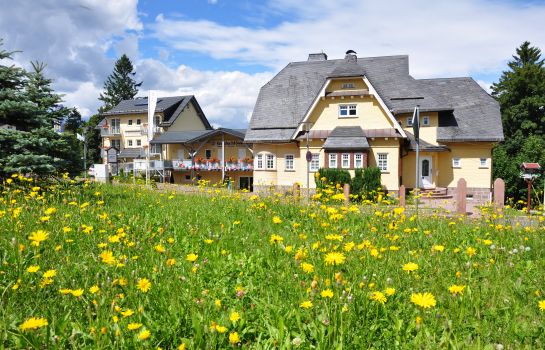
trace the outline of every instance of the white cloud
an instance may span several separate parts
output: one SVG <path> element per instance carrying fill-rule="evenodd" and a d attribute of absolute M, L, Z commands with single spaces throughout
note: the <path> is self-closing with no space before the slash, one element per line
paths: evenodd
<path fill-rule="evenodd" d="M 195 95 L 205 114 L 212 124 L 227 127 L 245 127 L 255 103 L 260 87 L 272 78 L 273 73 L 269 72 L 250 74 L 237 71 L 202 71 L 193 69 L 184 65 L 171 68 L 159 61 L 151 59 L 139 61 L 136 68 L 144 83 L 141 90 L 143 95 L 150 89 L 157 90 L 160 96 Z"/>
<path fill-rule="evenodd" d="M 305 60 L 308 53 L 324 50 L 331 58 L 341 58 L 347 49 L 355 49 L 360 56 L 374 56 L 396 54 L 410 54 L 411 72 L 417 77 L 465 75 L 476 72 L 499 72 L 515 50 L 523 41 L 528 40 L 539 47 L 545 47 L 545 38 L 542 34 L 545 30 L 545 3 L 523 6 L 519 3 L 462 0 L 429 2 L 425 0 L 409 1 L 400 0 L 380 2 L 341 0 L 333 2 L 329 0 L 315 0 L 311 6 L 306 2 L 287 0 L 269 1 L 270 11 L 279 11 L 298 16 L 295 20 L 284 22 L 272 28 L 254 28 L 239 26 L 227 26 L 205 20 L 172 19 L 160 14 L 154 23 L 155 37 L 178 49 L 198 52 L 220 59 L 230 58 L 252 63 L 259 63 L 279 70 L 288 62 Z"/>
<path fill-rule="evenodd" d="M 76 1 L 54 0 L 44 0 L 42 1 L 15 1 L 3 5 L 0 14 L 0 32 L 4 40 L 3 49 L 10 51 L 15 50 L 23 50 L 14 56 L 17 63 L 29 70 L 29 61 L 39 61 L 47 64 L 46 75 L 54 79 L 53 88 L 65 93 L 67 105 L 73 101 L 82 109 L 82 115 L 87 116 L 96 112 L 98 93 L 91 97 L 85 95 L 96 89 L 91 89 L 90 85 L 95 87 L 102 84 L 113 68 L 113 60 L 107 57 L 107 53 L 110 49 L 127 50 L 136 55 L 138 49 L 135 32 L 144 28 L 137 15 L 137 0 L 80 0 Z"/>
<path fill-rule="evenodd" d="M 64 94 L 63 99 L 65 101 L 64 105 L 71 107 L 76 107 L 82 116 L 87 117 L 96 113 L 101 104 L 98 98 L 101 92 L 102 92 L 102 88 L 95 85 L 91 82 L 85 82 L 78 85 L 76 89 L 71 91 Z"/>

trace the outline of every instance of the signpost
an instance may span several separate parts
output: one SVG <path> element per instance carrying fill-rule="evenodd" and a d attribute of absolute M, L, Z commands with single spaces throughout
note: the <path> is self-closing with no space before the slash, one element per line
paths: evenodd
<path fill-rule="evenodd" d="M 535 180 L 540 176 L 539 172 L 542 170 L 541 166 L 537 163 L 522 163 L 521 167 L 521 176 L 526 182 L 528 187 L 527 190 L 527 214 L 530 215 L 531 205 L 531 189 Z M 544 201 L 545 203 L 545 198 Z"/>
<path fill-rule="evenodd" d="M 416 145 L 416 181 L 415 188 L 416 210 L 416 215 L 418 215 L 418 196 L 420 184 L 420 179 L 419 144 L 419 131 L 420 127 L 419 118 L 420 120 L 419 111 L 419 105 L 417 105 L 414 110 L 413 115 L 412 121 L 413 131 L 415 139 Z"/>
<path fill-rule="evenodd" d="M 146 150 L 146 185 L 148 185 L 150 176 L 149 171 L 149 163 L 150 159 L 149 158 L 150 149 L 149 145 L 150 145 L 153 138 L 154 133 L 155 129 L 154 122 L 154 116 L 156 107 L 157 99 L 156 91 L 152 90 L 149 90 L 148 95 L 148 146 Z"/>

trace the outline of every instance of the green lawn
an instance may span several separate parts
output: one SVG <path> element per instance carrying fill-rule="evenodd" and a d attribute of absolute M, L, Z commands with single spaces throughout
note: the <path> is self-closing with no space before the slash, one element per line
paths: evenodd
<path fill-rule="evenodd" d="M 309 206 L 293 204 L 295 200 L 278 195 L 265 198 L 247 195 L 216 193 L 196 195 L 161 193 L 137 187 L 70 184 L 42 185 L 15 178 L 4 185 L 0 201 L 0 347 L 11 348 L 109 349 L 114 348 L 210 349 L 235 347 L 250 348 L 352 349 L 375 348 L 476 348 L 494 349 L 497 343 L 512 349 L 545 347 L 545 309 L 545 231 L 543 222 L 534 227 L 505 227 L 498 215 L 490 214 L 474 222 L 440 218 L 406 217 L 402 210 L 368 204 L 364 207 L 315 203 Z"/>

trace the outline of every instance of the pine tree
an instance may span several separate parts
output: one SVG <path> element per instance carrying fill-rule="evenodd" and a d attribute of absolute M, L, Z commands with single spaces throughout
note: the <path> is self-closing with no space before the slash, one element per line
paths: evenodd
<path fill-rule="evenodd" d="M 138 87 L 140 87 L 143 82 L 137 83 L 134 78 L 135 74 L 132 62 L 124 53 L 116 62 L 112 73 L 108 77 L 104 85 L 104 92 L 100 95 L 99 100 L 103 101 L 105 105 L 100 108 L 100 113 L 105 112 L 116 106 L 121 100 L 133 99 L 138 92 Z"/>
<path fill-rule="evenodd" d="M 81 169 L 78 144 L 73 135 L 60 135 L 53 130 L 53 123 L 65 117 L 70 110 L 60 105 L 62 98 L 51 89 L 51 80 L 45 77 L 44 72 L 45 65 L 33 63 L 34 72 L 29 73 L 19 67 L 0 65 L 0 124 L 14 125 L 15 129 L 0 128 L 0 177 L 5 177 L 12 173 L 31 173 L 37 175 L 46 175 L 67 171 L 73 174 Z M 11 59 L 13 53 L 0 50 L 0 58 Z"/>
<path fill-rule="evenodd" d="M 526 184 L 520 177 L 519 165 L 523 162 L 538 162 L 543 166 L 545 166 L 545 109 L 545 72 L 544 61 L 541 57 L 541 49 L 531 46 L 530 42 L 524 42 L 516 51 L 512 61 L 508 63 L 508 70 L 504 71 L 498 82 L 492 85 L 492 94 L 500 104 L 505 141 L 496 146 L 493 156 L 494 162 L 493 176 L 503 178 L 506 183 L 506 191 L 508 196 L 518 199 L 524 196 Z M 541 188 L 543 187 L 542 179 L 535 184 Z"/>
<path fill-rule="evenodd" d="M 74 108 L 70 111 L 68 115 L 64 121 L 64 131 L 67 132 L 71 132 L 72 134 L 81 133 L 82 130 L 83 122 L 81 115 L 78 111 L 78 110 Z"/>

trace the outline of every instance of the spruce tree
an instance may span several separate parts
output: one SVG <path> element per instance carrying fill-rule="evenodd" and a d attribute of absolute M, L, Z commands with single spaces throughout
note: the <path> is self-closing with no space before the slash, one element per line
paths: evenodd
<path fill-rule="evenodd" d="M 64 118 L 70 110 L 60 105 L 62 98 L 51 89 L 51 80 L 45 77 L 44 72 L 45 65 L 33 63 L 34 72 L 29 73 L 20 68 L 0 64 L 0 124 L 6 124 L 14 128 L 0 128 L 0 177 L 5 177 L 12 173 L 23 173 L 39 175 L 47 175 L 67 171 L 73 174 L 81 169 L 79 158 L 79 146 L 74 137 L 69 135 L 60 135 L 53 130 L 53 123 Z M 0 50 L 0 57 L 6 60 L 11 59 L 13 53 Z"/>
<path fill-rule="evenodd" d="M 121 100 L 133 99 L 138 92 L 138 88 L 141 86 L 142 82 L 137 83 L 134 78 L 135 76 L 134 68 L 129 58 L 124 53 L 116 62 L 112 73 L 108 77 L 104 85 L 104 92 L 100 95 L 99 100 L 103 101 L 105 105 L 100 108 L 100 113 L 105 112 L 116 106 Z"/>

